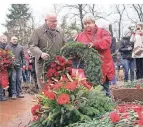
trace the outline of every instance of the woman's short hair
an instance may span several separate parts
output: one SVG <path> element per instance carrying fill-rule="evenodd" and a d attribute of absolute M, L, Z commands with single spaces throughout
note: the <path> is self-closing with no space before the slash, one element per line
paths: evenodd
<path fill-rule="evenodd" d="M 87 14 L 83 17 L 82 21 L 83 23 L 87 21 L 91 21 L 95 23 L 95 19 L 93 15 L 91 14 Z"/>

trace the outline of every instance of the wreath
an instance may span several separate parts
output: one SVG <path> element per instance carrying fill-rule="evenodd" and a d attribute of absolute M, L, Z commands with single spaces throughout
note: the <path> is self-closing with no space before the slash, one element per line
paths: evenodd
<path fill-rule="evenodd" d="M 69 42 L 71 43 L 67 43 L 62 49 L 61 52 L 62 56 L 66 57 L 68 59 L 75 60 L 77 64 L 77 68 L 81 67 L 82 69 L 83 67 L 84 71 L 86 77 L 88 81 L 95 85 L 101 84 L 102 75 L 101 70 L 101 62 L 102 64 L 100 57 L 100 56 L 97 51 L 93 48 L 89 48 L 88 46 L 81 43 L 75 42 Z M 83 66 L 80 66 L 81 65 Z"/>
<path fill-rule="evenodd" d="M 56 60 L 56 56 L 61 56 L 69 60 L 76 61 L 76 65 L 77 64 L 75 68 L 82 68 L 84 71 L 85 77 L 86 75 L 87 81 L 88 81 L 94 85 L 102 84 L 101 83 L 102 75 L 101 66 L 101 62 L 102 64 L 100 57 L 101 57 L 97 51 L 93 48 L 89 48 L 88 46 L 78 42 L 69 42 L 71 43 L 66 43 L 64 47 L 59 51 L 55 52 L 57 53 L 52 53 L 48 51 L 46 51 L 50 56 L 50 58 L 49 59 L 44 61 L 43 72 L 43 76 L 42 76 L 45 81 L 46 81 L 46 78 L 47 70 L 51 68 L 51 63 Z"/>

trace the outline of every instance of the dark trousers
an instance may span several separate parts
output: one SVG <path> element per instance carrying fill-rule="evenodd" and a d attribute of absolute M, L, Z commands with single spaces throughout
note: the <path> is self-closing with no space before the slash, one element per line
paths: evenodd
<path fill-rule="evenodd" d="M 11 89 L 12 95 L 16 95 L 17 96 L 22 92 L 21 88 L 22 76 L 22 71 L 20 67 L 18 68 L 16 68 L 12 70 L 11 83 Z"/>
<path fill-rule="evenodd" d="M 143 78 L 143 58 L 136 58 L 136 75 L 137 79 L 139 79 Z"/>
<path fill-rule="evenodd" d="M 3 89 L 0 84 L 0 100 L 2 100 L 3 96 Z"/>
<path fill-rule="evenodd" d="M 103 87 L 106 92 L 106 96 L 110 96 L 110 92 L 109 85 L 110 83 L 107 77 L 106 80 L 103 84 Z"/>

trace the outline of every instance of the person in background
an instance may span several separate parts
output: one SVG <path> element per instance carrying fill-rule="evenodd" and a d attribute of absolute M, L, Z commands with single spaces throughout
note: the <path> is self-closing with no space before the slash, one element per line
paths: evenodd
<path fill-rule="evenodd" d="M 12 37 L 11 38 L 11 44 L 7 45 L 6 48 L 7 49 L 11 51 L 12 51 L 15 56 L 16 62 L 14 64 L 14 68 L 12 70 L 11 81 L 11 85 L 12 99 L 16 99 L 17 97 L 20 98 L 24 98 L 24 94 L 23 96 L 22 91 L 21 85 L 22 79 L 22 71 L 21 67 L 25 68 L 25 63 L 26 65 L 25 58 L 23 48 L 18 42 L 18 38 L 14 36 Z"/>
<path fill-rule="evenodd" d="M 131 42 L 133 42 L 134 46 L 132 54 L 132 57 L 135 58 L 136 64 L 136 78 L 138 79 L 142 79 L 143 77 L 143 22 L 139 22 L 138 24 L 137 22 L 136 28 L 132 33 L 132 35 L 130 39 Z"/>
<path fill-rule="evenodd" d="M 131 34 L 131 30 L 129 28 L 125 31 L 124 36 L 121 41 L 119 50 L 121 53 L 121 55 L 123 59 L 123 63 L 124 75 L 124 81 L 127 82 L 129 80 L 133 81 L 134 79 L 134 63 L 135 63 L 133 58 L 132 57 L 133 46 L 134 46 L 133 42 L 130 41 Z M 128 77 L 129 73 L 130 70 L 130 78 Z"/>
<path fill-rule="evenodd" d="M 84 31 L 78 34 L 77 39 L 77 41 L 89 46 L 90 49 L 91 47 L 95 48 L 102 57 L 101 58 L 103 63 L 102 64 L 102 70 L 103 78 L 102 80 L 103 86 L 106 91 L 106 96 L 110 96 L 109 81 L 111 81 L 114 77 L 114 65 L 111 54 L 110 49 L 110 47 L 112 39 L 109 32 L 103 28 L 100 28 L 96 25 L 95 20 L 93 15 L 85 15 L 82 21 L 83 21 L 84 27 Z"/>
<path fill-rule="evenodd" d="M 5 35 L 1 35 L 3 36 L 0 36 L 0 50 L 4 50 L 7 44 L 7 37 Z M 5 90 L 3 89 L 2 88 L 0 83 L 0 101 L 6 101 L 7 99 L 5 96 Z"/>
<path fill-rule="evenodd" d="M 75 42 L 78 34 L 78 31 L 76 30 L 71 30 L 70 34 L 71 34 L 69 38 L 68 40 L 67 38 L 67 42 Z"/>

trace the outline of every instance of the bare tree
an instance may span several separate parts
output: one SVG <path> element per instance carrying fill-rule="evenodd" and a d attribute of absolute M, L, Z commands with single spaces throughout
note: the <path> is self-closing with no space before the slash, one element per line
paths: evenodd
<path fill-rule="evenodd" d="M 102 13 L 100 8 L 97 5 L 93 4 L 75 4 L 73 5 L 65 4 L 63 5 L 54 5 L 54 9 L 56 13 L 57 12 L 58 14 L 63 11 L 64 13 L 63 18 L 65 14 L 66 16 L 67 14 L 67 20 L 70 19 L 71 24 L 72 22 L 71 21 L 77 21 L 75 22 L 81 26 L 81 29 L 83 29 L 83 25 L 82 20 L 85 14 L 86 15 L 87 13 L 91 13 L 94 16 L 96 20 L 99 19 L 103 19 L 108 20 L 105 18 L 111 14 Z M 63 9 L 67 9 L 66 11 Z"/>
<path fill-rule="evenodd" d="M 122 29 L 123 15 L 125 11 L 125 6 L 123 5 L 115 5 L 115 8 L 116 12 L 115 12 L 118 16 L 117 20 L 114 22 L 117 23 L 118 29 L 118 39 L 120 40 L 121 39 L 121 35 L 122 31 L 121 33 Z"/>
<path fill-rule="evenodd" d="M 139 19 L 139 21 L 141 21 L 142 23 L 143 19 L 143 4 L 134 4 L 132 5 L 137 14 L 137 15 Z"/>

